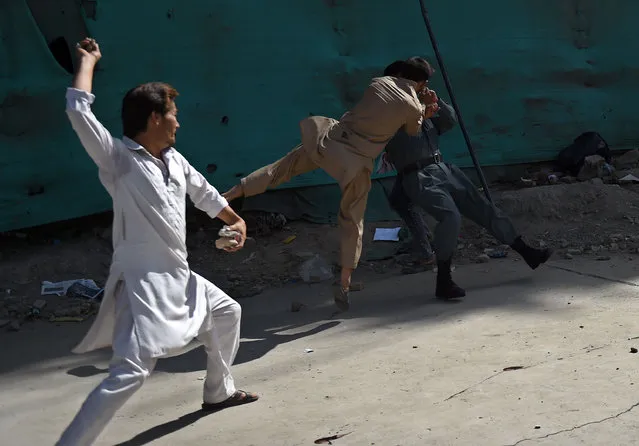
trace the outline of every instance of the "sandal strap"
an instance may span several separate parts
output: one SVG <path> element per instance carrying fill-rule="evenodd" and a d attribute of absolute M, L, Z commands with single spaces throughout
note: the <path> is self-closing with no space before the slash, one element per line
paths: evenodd
<path fill-rule="evenodd" d="M 243 390 L 237 389 L 235 393 L 232 397 L 234 399 L 239 401 L 247 399 L 252 399 L 256 397 L 256 395 L 250 392 L 245 391 Z"/>

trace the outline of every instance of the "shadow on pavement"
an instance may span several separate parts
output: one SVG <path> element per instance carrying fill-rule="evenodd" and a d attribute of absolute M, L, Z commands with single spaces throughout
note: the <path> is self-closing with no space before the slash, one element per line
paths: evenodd
<path fill-rule="evenodd" d="M 375 318 L 380 325 L 398 318 L 409 321 L 418 318 L 424 323 L 432 322 L 446 312 L 450 317 L 480 309 L 508 305 L 516 306 L 522 309 L 536 306 L 532 288 L 542 284 L 547 275 L 564 274 L 567 283 L 573 275 L 547 268 L 532 273 L 504 271 L 500 276 L 485 274 L 480 280 L 474 279 L 460 285 L 466 288 L 468 295 L 463 301 L 445 302 L 435 299 L 433 294 L 435 275 L 431 272 L 382 278 L 371 276 L 367 289 L 351 294 L 352 308 L 348 313 L 336 314 L 328 284 L 290 286 L 286 289 L 271 290 L 258 297 L 239 300 L 243 307 L 242 342 L 235 364 L 243 364 L 262 358 L 279 345 L 335 328 L 343 320 L 362 318 Z M 86 355 L 73 355 L 69 352 L 82 339 L 92 321 L 55 325 L 44 322 L 32 324 L 21 332 L 3 334 L 3 360 L 0 364 L 0 375 L 23 369 L 28 374 L 31 367 L 38 375 L 63 368 L 68 374 L 81 378 L 89 377 L 108 372 L 105 367 L 94 365 L 109 360 L 110 348 Z M 205 353 L 199 348 L 183 355 L 159 361 L 156 370 L 171 373 L 187 372 L 205 369 Z M 306 307 L 298 312 L 291 312 L 291 303 L 295 301 L 303 302 Z M 419 310 L 406 312 L 407 307 Z M 378 290 L 377 283 L 384 283 Z"/>
<path fill-rule="evenodd" d="M 67 374 L 81 378 L 85 378 L 93 376 L 104 373 L 108 373 L 108 368 L 99 368 L 94 365 L 84 365 L 67 370 Z"/>
<path fill-rule="evenodd" d="M 364 318 L 375 319 L 370 323 L 377 326 L 404 321 L 434 322 L 444 317 L 457 317 L 469 312 L 509 305 L 513 310 L 528 311 L 540 306 L 535 297 L 538 287 L 549 287 L 550 277 L 570 288 L 571 283 L 586 279 L 592 281 L 593 286 L 606 286 L 610 283 L 594 277 L 589 278 L 547 266 L 533 272 L 509 262 L 496 262 L 487 266 L 465 266 L 454 273 L 460 285 L 467 290 L 467 297 L 460 301 L 444 302 L 434 298 L 435 273 L 430 272 L 382 277 L 371 275 L 363 291 L 351 293 L 352 307 L 350 312 L 336 314 L 328 284 L 290 286 L 284 289 L 271 290 L 258 297 L 239 300 L 243 307 L 242 344 L 235 364 L 243 364 L 262 358 L 279 345 L 335 328 L 343 321 Z M 86 355 L 74 356 L 69 352 L 82 338 L 90 326 L 91 321 L 58 325 L 42 322 L 31 324 L 20 332 L 3 334 L 3 359 L 0 363 L 0 375 L 21 370 L 20 375 L 50 373 L 62 368 L 69 374 L 81 378 L 91 377 L 107 371 L 103 363 L 110 358 L 110 350 L 106 349 Z M 171 373 L 187 372 L 205 369 L 205 355 L 200 348 L 184 355 L 160 361 L 156 370 Z M 600 262 L 584 262 L 579 268 L 591 275 L 614 275 L 617 280 L 627 279 L 634 280 L 639 274 L 634 268 L 620 268 L 623 258 L 605 265 Z M 292 313 L 290 304 L 298 300 L 306 306 L 302 311 Z M 605 267 L 607 271 L 595 270 Z"/>
<path fill-rule="evenodd" d="M 292 334 L 283 334 L 278 332 L 303 328 L 307 323 L 290 324 L 274 330 L 264 327 L 258 327 L 249 319 L 246 323 L 247 329 L 242 332 L 243 337 L 253 338 L 251 340 L 242 340 L 234 365 L 244 364 L 261 358 L 279 345 L 319 333 L 339 325 L 339 321 L 326 322 L 316 327 Z M 201 346 L 182 355 L 160 360 L 157 365 L 155 371 L 170 373 L 184 373 L 206 370 L 206 354 Z M 108 368 L 101 368 L 94 365 L 83 365 L 67 370 L 67 374 L 81 378 L 85 378 L 108 373 Z"/>
<path fill-rule="evenodd" d="M 242 340 L 234 365 L 244 364 L 261 358 L 279 345 L 319 333 L 339 325 L 339 321 L 326 322 L 314 328 L 292 334 L 281 334 L 277 332 L 302 328 L 305 323 L 292 324 L 282 327 L 276 331 L 272 331 L 267 327 L 259 327 L 253 324 L 256 320 L 249 318 L 245 324 L 246 329 L 242 331 L 242 337 L 256 340 Z M 198 348 L 183 355 L 170 358 L 159 361 L 156 370 L 168 373 L 186 373 L 206 369 L 206 356 L 203 348 Z"/>
<path fill-rule="evenodd" d="M 187 414 L 165 423 L 155 426 L 139 434 L 127 441 L 120 443 L 114 446 L 140 446 L 148 444 L 165 436 L 175 432 L 188 426 L 207 416 L 217 412 L 212 411 L 206 412 L 199 410 Z"/>
<path fill-rule="evenodd" d="M 412 275 L 389 276 L 370 280 L 363 291 L 352 293 L 352 309 L 346 313 L 335 314 L 329 284 L 291 286 L 283 290 L 272 290 L 257 298 L 239 301 L 243 307 L 242 342 L 235 364 L 244 364 L 260 359 L 280 345 L 329 331 L 337 338 L 354 331 L 374 331 L 376 327 L 407 324 L 431 324 L 464 317 L 475 312 L 507 307 L 512 311 L 550 311 L 548 305 L 554 304 L 538 300 L 539 293 L 546 293 L 564 300 L 584 286 L 605 290 L 610 283 L 593 275 L 604 275 L 598 263 L 582 267 L 589 277 L 552 268 L 546 268 L 531 272 L 517 264 L 505 262 L 495 263 L 488 266 L 468 266 L 455 275 L 460 285 L 466 288 L 468 295 L 462 301 L 446 302 L 433 298 L 435 275 L 431 272 Z M 108 372 L 101 364 L 111 354 L 107 350 L 87 356 L 69 356 L 69 351 L 83 336 L 89 325 L 85 323 L 58 327 L 48 324 L 40 326 L 41 330 L 25 333 L 15 333 L 14 342 L 3 341 L 3 348 L 8 350 L 0 367 L 0 372 L 13 371 L 24 368 L 16 378 L 16 382 L 28 374 L 41 377 L 48 373 L 57 373 L 61 369 L 76 377 L 85 378 Z M 129 446 L 147 444 L 192 424 L 210 413 L 196 411 L 149 429 L 120 444 Z M 206 361 L 203 349 L 199 348 L 184 355 L 159 361 L 156 371 L 168 373 L 184 373 L 205 370 Z M 300 312 L 291 312 L 292 302 L 303 302 L 305 306 Z M 614 293 L 601 293 L 614 299 Z M 617 271 L 617 277 L 624 273 Z"/>

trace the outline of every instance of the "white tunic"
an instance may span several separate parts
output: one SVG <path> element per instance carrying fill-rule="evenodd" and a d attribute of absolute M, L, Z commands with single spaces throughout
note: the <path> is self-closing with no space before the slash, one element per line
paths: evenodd
<path fill-rule="evenodd" d="M 211 309 L 205 293 L 206 280 L 191 271 L 187 261 L 185 212 L 187 193 L 197 207 L 214 219 L 229 203 L 173 147 L 163 152 L 164 163 L 151 155 L 145 148 L 125 137 L 121 140 L 112 137 L 91 111 L 94 95 L 71 87 L 67 91 L 67 114 L 84 147 L 99 169 L 99 179 L 112 198 L 114 211 L 113 238 L 114 251 L 112 264 L 103 299 L 97 318 L 82 342 L 73 350 L 77 354 L 111 345 L 115 318 L 115 297 L 121 290 L 129 300 L 141 355 L 149 357 L 171 356 L 180 352 L 202 331 L 211 329 Z M 123 281 L 127 287 L 121 287 Z"/>

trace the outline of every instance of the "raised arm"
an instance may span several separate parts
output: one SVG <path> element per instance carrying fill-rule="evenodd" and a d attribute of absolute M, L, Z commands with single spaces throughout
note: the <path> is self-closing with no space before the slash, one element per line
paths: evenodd
<path fill-rule="evenodd" d="M 196 207 L 205 212 L 212 218 L 219 218 L 233 229 L 241 233 L 241 239 L 236 247 L 227 249 L 227 251 L 235 251 L 242 248 L 246 239 L 246 225 L 244 221 L 228 204 L 227 200 L 211 185 L 207 181 L 200 172 L 193 168 L 187 160 L 180 154 L 178 154 L 185 173 L 187 193 Z"/>
<path fill-rule="evenodd" d="M 97 119 L 90 108 L 95 98 L 91 92 L 94 69 L 101 56 L 98 44 L 92 39 L 85 39 L 77 45 L 78 67 L 71 88 L 67 88 L 66 99 L 66 111 L 72 126 L 88 154 L 101 169 L 109 171 L 114 170 L 114 142 L 112 136 Z"/>

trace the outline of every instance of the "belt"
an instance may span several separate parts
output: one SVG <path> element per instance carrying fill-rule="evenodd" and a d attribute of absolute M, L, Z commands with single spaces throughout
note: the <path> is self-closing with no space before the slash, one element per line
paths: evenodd
<path fill-rule="evenodd" d="M 407 165 L 398 173 L 401 175 L 405 175 L 405 174 L 420 170 L 428 166 L 442 162 L 441 153 L 437 153 L 432 156 L 427 158 L 423 158 Z"/>

